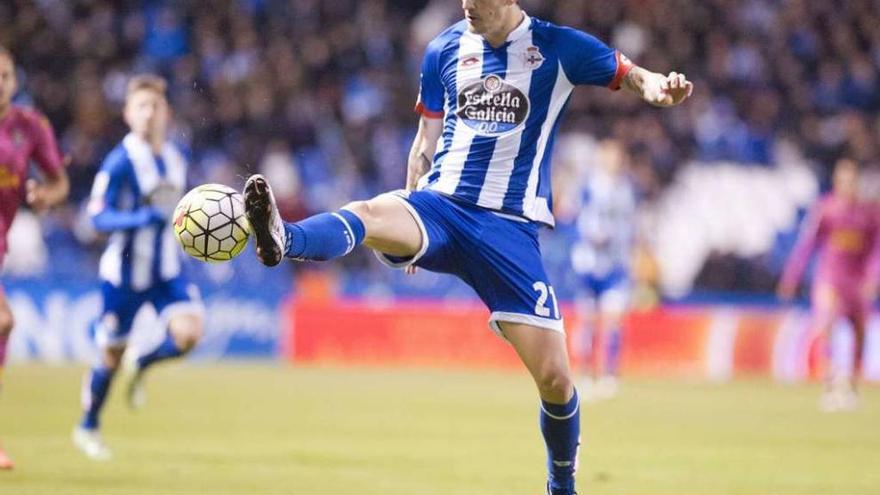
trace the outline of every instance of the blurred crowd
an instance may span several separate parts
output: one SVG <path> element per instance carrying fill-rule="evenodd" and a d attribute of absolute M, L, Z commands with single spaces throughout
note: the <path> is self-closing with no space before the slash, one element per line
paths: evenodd
<path fill-rule="evenodd" d="M 193 163 L 192 181 L 240 185 L 246 175 L 259 171 L 274 179 L 285 215 L 295 218 L 403 186 L 406 155 L 417 123 L 412 108 L 418 92 L 418 68 L 425 43 L 461 16 L 459 0 L 167 0 L 10 0 L 0 3 L 0 43 L 12 50 L 21 69 L 19 102 L 33 104 L 49 116 L 71 161 L 72 205 L 51 220 L 59 239 L 76 224 L 80 204 L 104 155 L 125 133 L 119 114 L 127 78 L 135 72 L 154 71 L 168 78 L 175 123 L 174 137 L 185 147 Z M 780 140 L 787 140 L 813 161 L 821 177 L 836 157 L 845 153 L 871 165 L 880 165 L 880 2 L 873 0 L 810 1 L 806 0 L 519 0 L 529 14 L 586 30 L 613 45 L 639 64 L 660 72 L 675 70 L 687 74 L 698 87 L 690 104 L 671 110 L 652 109 L 628 95 L 597 89 L 575 91 L 562 132 L 621 139 L 631 152 L 633 175 L 642 196 L 657 196 L 685 162 L 731 161 L 760 166 L 774 166 Z M 345 262 L 352 268 L 373 266 L 366 255 Z M 70 241 L 89 244 L 81 236 Z"/>

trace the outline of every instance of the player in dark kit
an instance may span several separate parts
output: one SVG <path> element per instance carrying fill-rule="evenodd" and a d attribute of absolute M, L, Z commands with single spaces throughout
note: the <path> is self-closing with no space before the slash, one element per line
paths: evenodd
<path fill-rule="evenodd" d="M 861 373 L 867 324 L 880 282 L 880 221 L 876 205 L 859 197 L 859 168 L 857 163 L 847 158 L 837 161 L 834 171 L 832 191 L 820 199 L 812 209 L 801 230 L 798 241 L 789 258 L 778 288 L 779 295 L 785 300 L 792 299 L 813 253 L 818 251 L 818 262 L 811 289 L 813 328 L 816 337 L 829 335 L 835 323 L 844 317 L 852 324 L 855 343 L 852 369 L 847 372 L 840 370 L 829 370 L 825 391 L 819 406 L 826 411 L 844 411 L 856 408 L 859 401 L 857 391 L 858 380 Z"/>
<path fill-rule="evenodd" d="M 376 251 L 383 263 L 412 270 L 416 267 L 456 275 L 471 286 L 491 311 L 490 328 L 513 346 L 536 382 L 541 401 L 540 424 L 547 452 L 548 481 L 545 492 L 551 495 L 573 495 L 580 427 L 579 404 L 569 366 L 563 324 L 553 287 L 544 271 L 538 240 L 539 226 L 553 226 L 550 168 L 554 136 L 572 90 L 580 84 L 628 90 L 650 104 L 665 107 L 682 104 L 694 87 L 682 74 L 661 75 L 633 65 L 626 57 L 588 34 L 527 16 L 516 0 L 462 0 L 465 19 L 444 31 L 428 45 L 422 66 L 421 89 L 416 109 L 422 116 L 410 155 L 406 190 L 352 203 L 337 212 L 320 214 L 290 225 L 281 220 L 268 182 L 259 174 L 248 179 L 244 192 L 247 213 L 256 241 L 258 258 L 268 266 L 277 265 L 284 256 L 300 260 L 327 260 L 348 254 L 361 243 Z"/>
<path fill-rule="evenodd" d="M 19 207 L 23 201 L 39 213 L 66 200 L 69 188 L 69 183 L 52 128 L 44 116 L 32 110 L 12 105 L 12 100 L 17 88 L 14 61 L 10 52 L 0 45 L 0 266 L 7 251 L 7 234 Z M 0 387 L 2 383 L 8 340 L 14 325 L 13 316 L 5 296 L 0 287 Z M 37 165 L 43 177 L 42 181 L 27 178 L 31 161 Z M 11 469 L 14 465 L 0 446 L 0 469 Z"/>

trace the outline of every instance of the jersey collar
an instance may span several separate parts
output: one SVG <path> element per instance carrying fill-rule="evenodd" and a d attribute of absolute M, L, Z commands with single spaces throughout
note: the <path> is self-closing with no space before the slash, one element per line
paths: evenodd
<path fill-rule="evenodd" d="M 526 35 L 529 31 L 531 27 L 532 20 L 530 16 L 523 10 L 523 19 L 521 23 L 508 35 L 507 42 L 513 42 L 521 38 Z"/>

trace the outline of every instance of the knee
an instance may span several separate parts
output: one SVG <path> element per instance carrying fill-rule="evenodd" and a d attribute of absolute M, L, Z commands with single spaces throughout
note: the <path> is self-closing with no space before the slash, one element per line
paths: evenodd
<path fill-rule="evenodd" d="M 196 346 L 203 336 L 203 318 L 199 315 L 184 315 L 173 318 L 169 323 L 169 330 L 176 345 L 184 353 L 188 353 Z"/>
<path fill-rule="evenodd" d="M 350 211 L 356 215 L 365 226 L 372 224 L 375 218 L 376 214 L 375 208 L 373 206 L 370 201 L 354 201 L 344 206 L 343 209 Z"/>
<path fill-rule="evenodd" d="M 102 358 L 104 366 L 111 371 L 115 372 L 120 366 L 122 360 L 122 356 L 124 352 L 124 348 L 121 347 L 115 348 L 109 348 L 104 350 Z"/>
<path fill-rule="evenodd" d="M 565 403 L 572 396 L 574 388 L 572 379 L 569 372 L 560 368 L 548 368 L 541 371 L 536 378 L 536 382 L 541 398 L 550 402 L 557 403 Z"/>
<path fill-rule="evenodd" d="M 8 337 L 11 333 L 14 326 L 14 319 L 10 311 L 0 311 L 0 337 Z"/>

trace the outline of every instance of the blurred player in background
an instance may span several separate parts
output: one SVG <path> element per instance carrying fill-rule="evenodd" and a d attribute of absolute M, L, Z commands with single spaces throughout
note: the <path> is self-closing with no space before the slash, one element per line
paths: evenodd
<path fill-rule="evenodd" d="M 491 311 L 490 328 L 512 345 L 536 381 L 541 400 L 540 421 L 548 456 L 548 495 L 573 495 L 579 436 L 579 403 L 569 366 L 563 324 L 552 285 L 545 274 L 538 243 L 539 225 L 553 226 L 550 166 L 554 136 L 566 102 L 575 86 L 586 85 L 625 88 L 658 107 L 678 105 L 690 95 L 694 86 L 677 72 L 665 76 L 636 67 L 624 56 L 588 34 L 528 17 L 515 0 L 462 0 L 466 19 L 445 30 L 429 44 L 423 62 L 417 111 L 422 115 L 410 154 L 406 190 L 351 204 L 336 212 L 321 214 L 293 224 L 282 223 L 269 185 L 262 176 L 252 176 L 245 185 L 245 203 L 261 262 L 276 266 L 284 256 L 301 260 L 327 260 L 346 255 L 361 243 L 376 251 L 385 263 L 412 271 L 416 265 L 435 272 L 454 274 L 470 285 Z"/>
<path fill-rule="evenodd" d="M 779 296 L 784 300 L 791 300 L 796 293 L 799 282 L 814 251 L 818 251 L 819 257 L 811 289 L 813 319 L 812 324 L 818 342 L 826 342 L 835 323 L 841 318 L 845 318 L 851 323 L 854 333 L 854 368 L 845 374 L 835 373 L 834 366 L 829 366 L 825 393 L 822 398 L 821 407 L 827 410 L 849 410 L 858 406 L 857 383 L 859 378 L 864 350 L 866 326 L 877 291 L 880 274 L 880 240 L 876 205 L 859 198 L 859 167 L 855 161 L 843 159 L 836 163 L 833 174 L 833 190 L 818 201 L 805 220 L 797 242 L 786 265 L 778 289 Z"/>
<path fill-rule="evenodd" d="M 123 116 L 131 131 L 107 156 L 94 180 L 88 211 L 96 230 L 110 234 L 109 242 L 100 262 L 103 302 L 102 316 L 95 326 L 95 340 L 101 351 L 98 361 L 85 377 L 82 390 L 83 417 L 73 433 L 74 444 L 91 459 L 102 460 L 112 456 L 99 434 L 99 417 L 113 378 L 120 365 L 135 316 L 144 304 L 152 304 L 166 330 L 165 338 L 156 348 L 144 354 L 128 351 L 126 362 L 129 373 L 128 400 L 133 409 L 142 406 L 145 399 L 142 380 L 146 369 L 160 361 L 183 356 L 197 344 L 203 332 L 203 309 L 196 289 L 183 274 L 180 250 L 175 241 L 169 219 L 185 188 L 187 164 L 180 150 L 166 138 L 170 116 L 165 80 L 151 75 L 138 75 L 129 81 Z"/>
<path fill-rule="evenodd" d="M 584 398 L 600 399 L 613 397 L 616 393 L 621 343 L 621 324 L 630 301 L 632 288 L 630 273 L 636 224 L 636 198 L 634 189 L 627 175 L 627 154 L 622 144 L 608 139 L 600 144 L 595 166 L 586 174 L 580 197 L 580 207 L 576 222 L 578 239 L 572 247 L 571 258 L 572 268 L 582 281 L 577 297 L 578 319 L 582 324 L 578 347 L 587 372 L 582 388 Z"/>
<path fill-rule="evenodd" d="M 53 131 L 47 119 L 35 111 L 12 105 L 12 99 L 17 89 L 17 83 L 13 55 L 0 45 L 0 266 L 7 251 L 7 234 L 22 200 L 37 212 L 42 212 L 66 199 L 69 189 L 69 182 Z M 9 337 L 14 326 L 13 315 L 0 286 L 0 389 L 2 389 L 3 375 Z M 0 446 L 0 469 L 12 469 L 13 463 Z M 42 175 L 42 181 L 27 178 L 31 162 L 36 164 Z"/>

